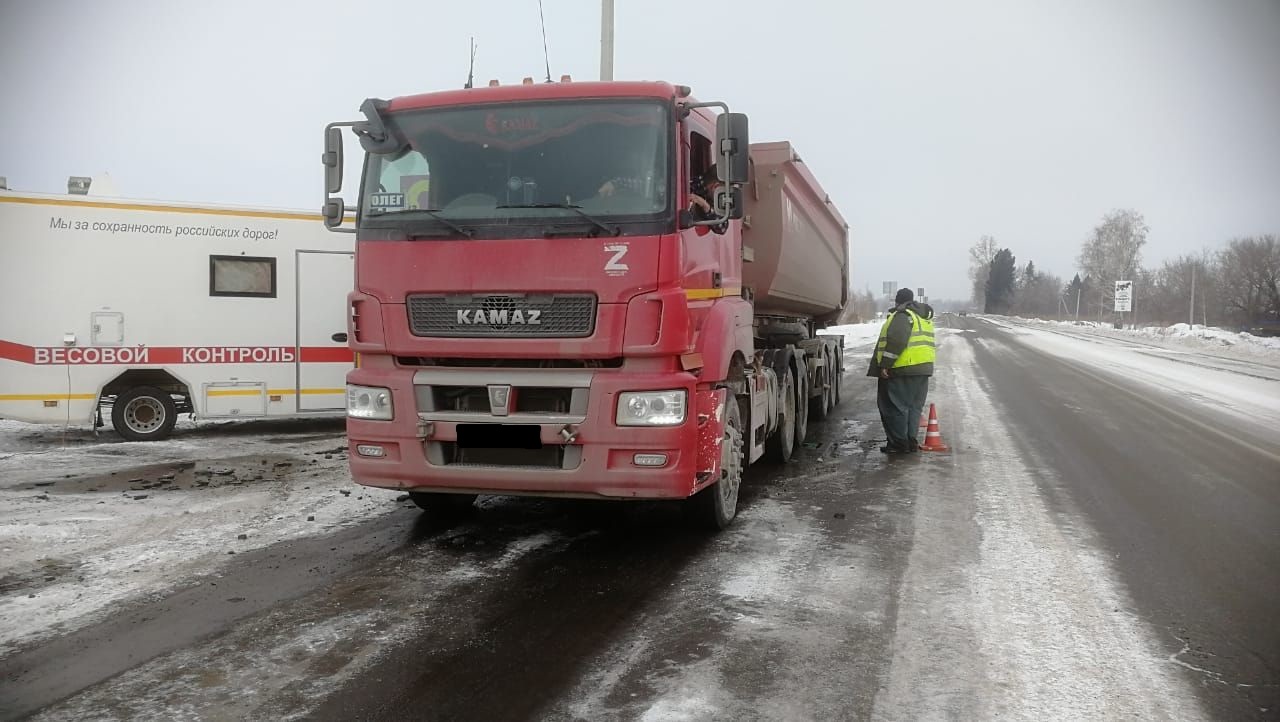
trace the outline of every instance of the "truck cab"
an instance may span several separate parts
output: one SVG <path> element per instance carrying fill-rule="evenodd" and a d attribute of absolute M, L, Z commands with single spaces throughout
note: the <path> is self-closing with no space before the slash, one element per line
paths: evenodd
<path fill-rule="evenodd" d="M 742 189 L 749 173 L 745 115 L 712 112 L 681 86 L 652 82 L 559 83 L 468 89 L 364 102 L 364 121 L 333 124 L 326 130 L 326 190 L 340 190 L 343 128 L 354 130 L 365 153 L 356 223 L 355 289 L 350 295 L 349 343 L 361 362 L 348 376 L 348 429 L 352 475 L 360 484 L 407 490 L 423 508 L 468 504 L 480 493 L 623 499 L 688 499 L 712 527 L 726 526 L 734 516 L 743 465 L 761 456 L 780 423 L 780 375 L 757 351 L 752 301 L 743 288 Z M 705 212 L 691 196 L 691 183 L 714 166 L 720 183 Z M 344 201 L 326 196 L 326 217 L 343 218 Z"/>

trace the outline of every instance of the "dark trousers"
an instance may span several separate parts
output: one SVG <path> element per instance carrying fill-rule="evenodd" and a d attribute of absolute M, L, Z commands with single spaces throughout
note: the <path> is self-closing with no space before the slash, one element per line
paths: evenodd
<path fill-rule="evenodd" d="M 895 448 L 907 448 L 913 444 L 920 443 L 917 437 L 919 421 L 928 394 L 929 376 L 901 376 L 888 379 L 878 379 L 877 402 L 888 445 Z"/>

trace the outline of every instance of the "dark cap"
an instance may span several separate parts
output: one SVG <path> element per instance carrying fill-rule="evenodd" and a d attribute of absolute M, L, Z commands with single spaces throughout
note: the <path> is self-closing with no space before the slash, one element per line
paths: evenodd
<path fill-rule="evenodd" d="M 899 305 L 911 302 L 914 298 L 913 292 L 908 288 L 902 288 L 897 291 L 895 298 L 895 303 Z"/>

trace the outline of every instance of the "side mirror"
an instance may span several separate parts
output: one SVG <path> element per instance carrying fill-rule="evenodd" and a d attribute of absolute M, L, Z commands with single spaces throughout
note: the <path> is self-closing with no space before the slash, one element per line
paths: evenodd
<path fill-rule="evenodd" d="M 325 150 L 322 156 L 322 162 L 325 167 L 325 178 L 326 194 L 332 194 L 341 191 L 343 171 L 343 143 L 340 127 L 331 126 L 326 128 L 325 135 Z"/>
<path fill-rule="evenodd" d="M 715 207 L 718 215 L 740 221 L 744 216 L 744 203 L 742 187 L 733 187 L 727 188 L 721 187 L 716 190 Z"/>
<path fill-rule="evenodd" d="M 326 226 L 331 229 L 335 229 L 342 225 L 345 218 L 345 201 L 341 198 L 330 198 L 326 200 L 322 210 L 323 219 Z"/>
<path fill-rule="evenodd" d="M 749 146 L 748 119 L 746 114 L 728 112 L 717 115 L 717 154 L 719 158 L 717 165 L 717 174 L 720 181 L 729 184 L 746 184 L 749 180 Z"/>

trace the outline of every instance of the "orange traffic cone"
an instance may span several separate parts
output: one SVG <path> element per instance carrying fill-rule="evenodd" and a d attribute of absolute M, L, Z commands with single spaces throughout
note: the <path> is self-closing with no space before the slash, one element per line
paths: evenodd
<path fill-rule="evenodd" d="M 944 444 L 941 437 L 935 404 L 930 404 L 928 426 L 926 434 L 925 442 L 919 447 L 921 451 L 949 451 L 949 447 Z"/>

